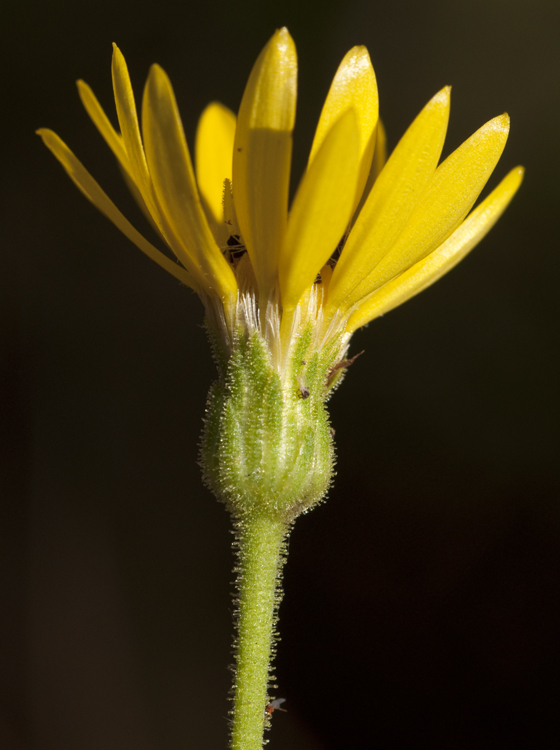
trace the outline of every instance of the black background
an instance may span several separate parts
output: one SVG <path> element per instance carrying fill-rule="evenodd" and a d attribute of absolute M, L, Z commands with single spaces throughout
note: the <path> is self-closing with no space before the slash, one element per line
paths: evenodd
<path fill-rule="evenodd" d="M 507 110 L 513 119 L 510 140 L 490 186 L 520 162 L 527 167 L 526 182 L 499 224 L 467 260 L 430 290 L 357 334 L 352 351 L 366 350 L 330 403 L 338 448 L 337 476 L 327 503 L 298 521 L 292 538 L 281 612 L 277 694 L 287 698 L 288 714 L 275 714 L 270 750 L 366 748 L 495 748 L 555 746 L 558 739 L 560 517 L 558 471 L 558 280 L 560 7 L 555 0 L 447 0 L 235 2 L 23 1 L 2 6 L 1 276 L 3 465 L 1 518 L 0 745 L 4 750 L 201 750 L 226 747 L 231 629 L 231 539 L 227 514 L 201 485 L 195 457 L 207 390 L 214 375 L 198 299 L 151 263 L 83 199 L 32 131 L 44 125 L 57 131 L 136 225 L 145 230 L 109 153 L 80 105 L 73 82 L 84 77 L 111 114 L 110 43 L 116 40 L 126 56 L 138 96 L 151 62 L 159 62 L 172 78 L 191 145 L 199 112 L 213 98 L 237 109 L 250 67 L 275 28 L 287 24 L 297 44 L 300 69 L 293 175 L 301 174 L 323 98 L 342 55 L 354 44 L 368 45 L 378 78 L 382 116 L 392 148 L 421 107 L 445 83 L 454 87 L 446 154 L 488 119 Z"/>

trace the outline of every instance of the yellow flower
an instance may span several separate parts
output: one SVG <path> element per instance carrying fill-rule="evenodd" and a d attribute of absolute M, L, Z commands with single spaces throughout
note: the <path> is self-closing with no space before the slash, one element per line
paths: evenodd
<path fill-rule="evenodd" d="M 113 128 L 90 88 L 80 80 L 77 85 L 85 108 L 119 162 L 130 189 L 159 236 L 182 265 L 171 260 L 135 230 L 64 143 L 50 129 L 37 131 L 80 189 L 140 249 L 186 285 L 195 290 L 230 335 L 240 320 L 240 300 L 246 317 L 264 332 L 268 321 L 281 341 L 288 342 L 299 322 L 313 318 L 325 338 L 343 330 L 346 344 L 352 332 L 428 287 L 464 257 L 497 221 L 521 183 L 523 168 L 514 168 L 478 207 L 469 213 L 500 158 L 509 131 L 509 118 L 504 113 L 484 125 L 438 166 L 446 132 L 450 102 L 449 86 L 436 93 L 412 123 L 385 164 L 385 137 L 378 117 L 378 96 L 374 72 L 366 48 L 356 46 L 344 57 L 336 73 L 319 120 L 305 174 L 288 211 L 288 197 L 297 82 L 297 62 L 294 42 L 285 28 L 275 33 L 253 67 L 237 117 L 224 106 L 212 102 L 202 114 L 196 135 L 196 177 L 171 85 L 165 72 L 155 64 L 149 72 L 142 103 L 142 136 L 125 59 L 115 45 L 112 72 L 120 134 Z M 247 311 L 249 297 L 253 303 L 253 313 Z M 278 341 L 271 348 L 283 349 Z"/>
<path fill-rule="evenodd" d="M 292 142 L 296 103 L 297 65 L 295 46 L 286 29 L 280 29 L 265 46 L 250 75 L 237 116 L 216 102 L 203 111 L 196 134 L 196 177 L 171 85 L 160 66 L 152 66 L 144 89 L 141 130 L 125 60 L 115 45 L 112 70 L 120 133 L 113 128 L 88 85 L 77 83 L 85 108 L 116 157 L 132 193 L 161 240 L 180 262 L 174 262 L 135 230 L 64 143 L 50 129 L 37 131 L 80 189 L 139 248 L 202 298 L 218 366 L 218 376 L 209 393 L 199 459 L 206 483 L 231 512 L 235 527 L 237 552 L 236 659 L 231 747 L 235 750 L 261 750 L 264 724 L 269 722 L 270 661 L 275 637 L 282 565 L 286 556 L 286 541 L 294 519 L 320 502 L 331 484 L 334 464 L 333 435 L 325 403 L 349 362 L 346 353 L 353 331 L 428 287 L 464 257 L 500 217 L 522 181 L 523 169 L 514 168 L 474 211 L 470 211 L 501 156 L 509 131 L 509 118 L 502 114 L 484 125 L 438 166 L 449 117 L 450 88 L 441 89 L 423 108 L 385 163 L 385 137 L 378 115 L 377 83 L 366 48 L 353 47 L 339 65 L 321 113 L 306 170 L 288 209 Z"/>

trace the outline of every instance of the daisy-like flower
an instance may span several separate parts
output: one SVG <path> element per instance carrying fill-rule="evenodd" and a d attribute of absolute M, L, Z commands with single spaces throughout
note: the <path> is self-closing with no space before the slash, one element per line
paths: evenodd
<path fill-rule="evenodd" d="M 143 94 L 141 129 L 125 60 L 115 45 L 111 70 L 120 132 L 114 129 L 88 85 L 78 81 L 79 94 L 88 113 L 116 157 L 129 188 L 160 239 L 172 252 L 179 264 L 143 237 L 128 221 L 65 144 L 50 129 L 37 131 L 82 192 L 142 251 L 201 297 L 220 375 L 210 392 L 202 450 L 202 462 L 207 483 L 230 509 L 238 525 L 240 558 L 239 626 L 233 748 L 260 750 L 266 713 L 268 668 L 277 598 L 275 593 L 287 530 L 295 517 L 320 501 L 331 480 L 333 460 L 332 435 L 324 403 L 350 362 L 348 348 L 352 332 L 424 290 L 461 260 L 477 244 L 499 218 L 521 183 L 524 170 L 515 167 L 477 208 L 470 211 L 500 158 L 508 136 L 509 118 L 504 114 L 487 122 L 439 165 L 446 133 L 451 91 L 445 86 L 423 107 L 386 162 L 384 132 L 379 120 L 376 79 L 366 48 L 353 47 L 339 65 L 321 113 L 306 169 L 290 207 L 288 198 L 297 83 L 296 48 L 286 28 L 275 33 L 252 68 L 237 117 L 220 103 L 210 103 L 200 118 L 195 142 L 195 174 L 170 81 L 159 65 L 151 68 Z"/>
<path fill-rule="evenodd" d="M 238 341 L 257 333 L 266 363 L 276 372 L 284 399 L 312 399 L 295 411 L 310 412 L 312 403 L 322 403 L 344 372 L 351 333 L 425 289 L 462 259 L 494 225 L 521 183 L 523 170 L 516 167 L 475 210 L 468 214 L 496 165 L 507 140 L 510 118 L 502 114 L 484 125 L 438 166 L 449 117 L 450 89 L 446 86 L 424 106 L 385 164 L 385 137 L 378 116 L 378 92 L 367 49 L 356 46 L 344 57 L 336 73 L 318 123 L 306 171 L 288 211 L 292 135 L 296 109 L 297 63 L 295 46 L 286 28 L 277 31 L 256 60 L 237 117 L 221 104 L 211 103 L 201 115 L 196 138 L 196 177 L 170 81 L 159 65 L 151 68 L 142 99 L 142 135 L 124 55 L 114 46 L 112 76 L 120 133 L 114 129 L 87 83 L 78 81 L 79 93 L 87 112 L 114 153 L 132 193 L 159 236 L 180 262 L 174 262 L 136 231 L 66 145 L 50 129 L 37 131 L 80 189 L 139 248 L 201 297 L 224 377 Z M 260 502 L 288 505 L 296 514 L 323 496 L 329 478 L 304 488 L 298 479 L 286 503 L 286 484 L 296 462 L 308 479 L 314 479 L 307 459 L 300 461 L 302 429 L 295 424 L 290 456 L 270 442 L 270 452 L 283 460 L 271 471 L 249 470 Z M 248 486 L 233 475 L 241 464 L 229 460 L 247 452 L 247 445 L 227 444 L 231 456 L 220 455 L 220 435 L 226 427 L 215 424 L 210 413 L 205 472 L 212 487 L 230 505 L 240 493 L 246 498 Z M 332 463 L 332 456 L 323 453 L 325 465 Z"/>

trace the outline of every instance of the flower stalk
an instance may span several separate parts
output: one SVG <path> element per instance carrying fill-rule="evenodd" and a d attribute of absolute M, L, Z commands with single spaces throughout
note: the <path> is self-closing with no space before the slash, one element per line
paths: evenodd
<path fill-rule="evenodd" d="M 237 581 L 238 592 L 236 614 L 237 622 L 237 634 L 235 648 L 235 672 L 231 744 L 232 750 L 261 750 L 263 743 L 263 731 L 268 717 L 265 708 L 269 701 L 270 665 L 274 650 L 277 614 L 282 595 L 280 583 L 285 556 L 288 525 L 281 519 L 259 512 L 250 515 L 237 522 L 236 527 L 238 556 Z"/>

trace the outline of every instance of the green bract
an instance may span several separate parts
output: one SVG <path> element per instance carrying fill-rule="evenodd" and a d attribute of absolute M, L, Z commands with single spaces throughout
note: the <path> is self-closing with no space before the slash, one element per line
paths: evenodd
<path fill-rule="evenodd" d="M 239 331 L 229 360 L 221 359 L 219 378 L 210 388 L 201 451 L 201 461 L 206 482 L 236 517 L 263 511 L 288 522 L 312 507 L 324 497 L 332 477 L 334 458 L 332 434 L 325 402 L 340 371 L 333 370 L 340 349 L 336 339 L 323 349 L 313 351 L 310 345 L 312 339 L 311 324 L 307 325 L 282 372 L 273 365 L 271 353 L 261 333 Z"/>

